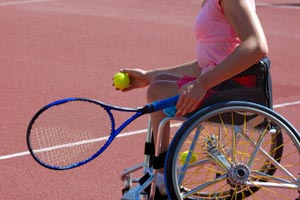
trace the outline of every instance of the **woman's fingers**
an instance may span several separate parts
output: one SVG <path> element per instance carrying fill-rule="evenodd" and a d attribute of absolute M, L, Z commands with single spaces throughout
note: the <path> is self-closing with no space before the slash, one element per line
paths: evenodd
<path fill-rule="evenodd" d="M 178 101 L 176 106 L 177 110 L 177 111 L 175 116 L 178 117 L 183 116 L 188 113 L 192 112 L 197 108 L 198 104 L 199 104 L 197 99 L 189 97 L 190 96 L 184 95 L 180 95 L 180 97 Z"/>
<path fill-rule="evenodd" d="M 185 85 L 181 88 L 179 92 L 180 96 L 178 101 L 176 105 L 177 111 L 175 116 L 177 116 L 177 117 L 186 115 L 188 113 L 192 112 L 197 109 L 204 96 L 205 96 L 206 90 L 200 83 L 198 80 L 195 80 Z"/>

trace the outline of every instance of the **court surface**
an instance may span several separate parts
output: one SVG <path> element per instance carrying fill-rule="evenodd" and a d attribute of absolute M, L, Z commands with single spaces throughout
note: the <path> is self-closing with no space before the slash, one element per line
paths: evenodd
<path fill-rule="evenodd" d="M 162 67 L 179 64 L 195 58 L 195 45 L 193 23 L 200 6 L 197 0 L 166 0 L 156 1 L 134 0 L 0 0 L 0 58 L 1 62 L 0 85 L 0 129 L 1 133 L 0 150 L 0 199 L 41 199 L 46 200 L 55 199 L 59 200 L 72 199 L 97 199 L 110 200 L 120 199 L 122 186 L 119 176 L 123 169 L 143 161 L 143 150 L 147 117 L 143 117 L 128 127 L 124 132 L 126 136 L 116 139 L 105 153 L 87 165 L 68 171 L 51 171 L 40 166 L 28 155 L 25 138 L 28 122 L 36 111 L 42 106 L 52 101 L 66 97 L 83 97 L 99 99 L 110 104 L 128 107 L 143 106 L 146 102 L 143 89 L 125 93 L 116 92 L 111 84 L 112 75 L 122 67 L 149 69 L 155 67 Z M 287 118 L 299 131 L 300 125 L 300 87 L 299 83 L 300 77 L 299 69 L 300 65 L 299 47 L 300 41 L 300 7 L 296 0 L 287 1 L 281 0 L 257 0 L 257 10 L 269 41 L 275 110 Z"/>

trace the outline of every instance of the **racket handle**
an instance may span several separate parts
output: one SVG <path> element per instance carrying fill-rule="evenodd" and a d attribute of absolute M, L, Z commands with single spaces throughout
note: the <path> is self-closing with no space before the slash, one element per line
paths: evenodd
<path fill-rule="evenodd" d="M 175 106 L 179 98 L 179 95 L 178 95 L 165 99 L 158 101 L 156 101 L 150 104 L 152 108 L 152 109 L 154 112 L 157 111 L 162 110 L 169 107 Z"/>

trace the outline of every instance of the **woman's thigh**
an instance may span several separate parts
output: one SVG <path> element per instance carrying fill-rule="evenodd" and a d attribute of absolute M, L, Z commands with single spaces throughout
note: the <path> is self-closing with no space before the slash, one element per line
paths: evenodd
<path fill-rule="evenodd" d="M 150 85 L 147 91 L 147 96 L 148 102 L 151 102 L 165 98 L 167 98 L 173 96 L 177 94 L 179 90 L 179 85 L 178 87 L 177 81 L 181 79 L 181 77 L 179 76 L 174 75 L 170 74 L 162 74 L 160 75 L 159 75 L 152 80 Z"/>

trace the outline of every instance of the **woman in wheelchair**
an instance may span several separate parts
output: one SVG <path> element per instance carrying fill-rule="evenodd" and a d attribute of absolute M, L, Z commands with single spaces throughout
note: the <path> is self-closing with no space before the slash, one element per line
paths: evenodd
<path fill-rule="evenodd" d="M 122 91 L 127 91 L 148 86 L 147 95 L 148 102 L 150 102 L 180 94 L 176 107 L 175 117 L 179 117 L 184 116 L 194 111 L 203 105 L 223 100 L 229 99 L 234 96 L 234 100 L 243 99 L 251 101 L 251 94 L 242 92 L 251 89 L 261 88 L 267 92 L 259 102 L 269 107 L 272 106 L 270 90 L 268 69 L 269 61 L 265 57 L 268 52 L 268 47 L 265 35 L 259 19 L 256 13 L 254 0 L 203 0 L 199 14 L 196 19 L 195 23 L 196 47 L 196 60 L 176 66 L 156 68 L 150 70 L 138 69 L 122 69 L 121 71 L 128 73 L 131 80 L 131 85 Z M 153 135 L 155 141 L 159 124 L 166 116 L 164 112 L 156 112 L 151 115 Z M 169 143 L 169 138 L 170 126 L 165 126 L 163 131 L 162 152 L 167 151 Z M 229 93 L 224 96 L 225 92 L 232 89 L 237 89 L 233 94 Z M 252 97 L 253 101 L 257 101 L 257 96 Z M 163 173 L 163 168 L 158 172 Z"/>

